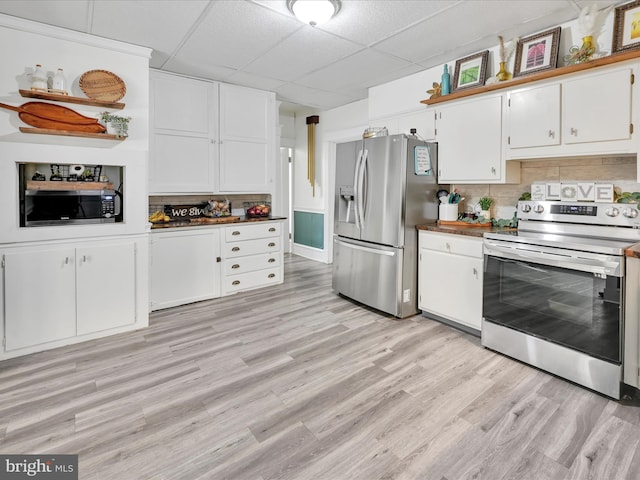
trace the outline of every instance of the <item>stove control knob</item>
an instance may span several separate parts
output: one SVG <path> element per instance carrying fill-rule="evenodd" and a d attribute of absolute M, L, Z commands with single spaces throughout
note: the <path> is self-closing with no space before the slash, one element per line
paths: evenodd
<path fill-rule="evenodd" d="M 620 212 L 617 208 L 613 207 L 609 208 L 608 207 L 605 211 L 605 214 L 610 217 L 614 217 L 618 216 Z"/>
<path fill-rule="evenodd" d="M 533 208 L 533 211 L 536 213 L 543 213 L 544 211 L 544 206 L 540 204 L 536 204 Z"/>
<path fill-rule="evenodd" d="M 529 204 L 523 204 L 521 207 L 521 211 L 525 213 L 527 213 L 531 211 L 531 205 Z"/>
<path fill-rule="evenodd" d="M 634 218 L 638 217 L 638 210 L 633 208 L 627 208 L 623 210 L 623 216 L 627 217 L 628 218 Z"/>

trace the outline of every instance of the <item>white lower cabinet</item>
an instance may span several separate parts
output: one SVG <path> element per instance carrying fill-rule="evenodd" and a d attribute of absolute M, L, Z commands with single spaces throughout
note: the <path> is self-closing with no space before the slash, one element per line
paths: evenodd
<path fill-rule="evenodd" d="M 73 342 L 78 337 L 128 326 L 134 329 L 138 314 L 138 292 L 146 299 L 146 291 L 138 282 L 138 247 L 146 244 L 140 240 L 115 240 L 111 241 L 89 241 L 81 243 L 55 243 L 24 247 L 1 248 L 0 254 L 4 271 L 2 285 L 4 292 L 4 350 L 11 356 L 23 349 L 24 354 Z M 144 262 L 146 266 L 147 248 L 143 246 Z M 141 320 L 141 327 L 149 323 Z"/>
<path fill-rule="evenodd" d="M 420 230 L 419 235 L 418 307 L 426 314 L 432 314 L 476 331 L 480 331 L 482 314 L 482 290 L 483 268 L 482 238 L 460 235 L 426 231 Z"/>
<path fill-rule="evenodd" d="M 635 257 L 626 257 L 626 263 L 624 324 L 624 339 L 623 380 L 625 384 L 630 385 L 636 388 L 640 388 L 640 259 Z"/>
<path fill-rule="evenodd" d="M 151 311 L 208 299 L 220 297 L 220 228 L 213 227 L 206 229 L 186 231 L 166 231 L 154 232 L 151 236 L 150 286 Z"/>
<path fill-rule="evenodd" d="M 222 294 L 226 295 L 283 282 L 283 264 L 282 231 L 280 222 L 260 222 L 253 224 L 228 226 L 224 228 L 224 235 L 222 243 Z"/>

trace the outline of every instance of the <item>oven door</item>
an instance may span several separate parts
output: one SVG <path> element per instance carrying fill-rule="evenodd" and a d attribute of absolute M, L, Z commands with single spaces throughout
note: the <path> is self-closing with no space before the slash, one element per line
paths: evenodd
<path fill-rule="evenodd" d="M 623 257 L 537 246 L 485 240 L 485 259 L 483 289 L 483 345 L 529 363 L 616 398 L 620 379 L 623 285 Z M 592 379 L 600 376 L 609 377 L 606 387 L 599 387 L 599 380 Z M 604 369 L 601 373 L 594 366 L 602 365 Z M 586 372 L 587 380 L 580 378 Z"/>

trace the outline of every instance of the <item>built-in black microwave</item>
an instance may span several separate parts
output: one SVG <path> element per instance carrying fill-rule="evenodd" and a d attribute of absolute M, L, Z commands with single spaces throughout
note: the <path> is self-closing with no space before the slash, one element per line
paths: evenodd
<path fill-rule="evenodd" d="M 65 224 L 84 224 L 122 222 L 121 208 L 122 202 L 117 199 L 119 193 L 113 190 L 23 190 L 20 208 L 20 225 L 24 227 L 60 225 Z"/>

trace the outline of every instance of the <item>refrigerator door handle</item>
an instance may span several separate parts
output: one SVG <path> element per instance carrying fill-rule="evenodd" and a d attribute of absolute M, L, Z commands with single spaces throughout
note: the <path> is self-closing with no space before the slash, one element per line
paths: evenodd
<path fill-rule="evenodd" d="M 358 207 L 359 209 L 358 199 L 361 193 L 359 187 L 358 181 L 360 168 L 362 161 L 363 154 L 363 150 L 360 150 L 357 157 L 355 165 L 354 178 L 353 182 L 354 196 L 354 216 L 356 228 L 360 230 L 360 223 L 359 212 Z"/>
<path fill-rule="evenodd" d="M 397 254 L 392 251 L 381 250 L 351 243 L 338 240 L 336 241 L 345 247 L 350 248 L 356 250 L 372 253 L 379 255 L 391 256 L 395 256 Z"/>
<path fill-rule="evenodd" d="M 359 227 L 363 229 L 364 223 L 365 210 L 366 198 L 366 193 L 365 176 L 367 164 L 368 156 L 368 150 L 364 149 L 362 155 L 360 162 L 360 167 L 358 173 L 357 186 L 358 184 L 358 193 L 356 196 L 356 202 L 357 206 L 356 210 L 359 217 Z"/>

